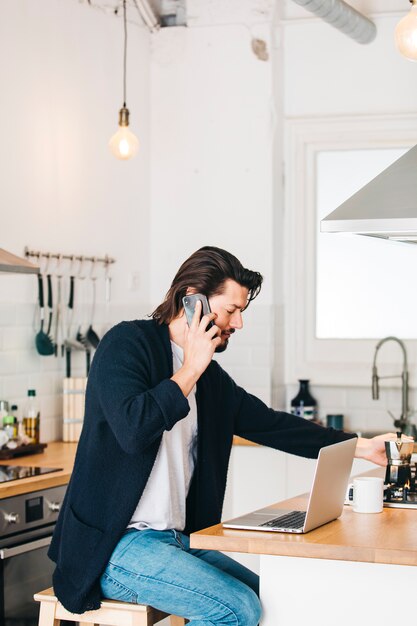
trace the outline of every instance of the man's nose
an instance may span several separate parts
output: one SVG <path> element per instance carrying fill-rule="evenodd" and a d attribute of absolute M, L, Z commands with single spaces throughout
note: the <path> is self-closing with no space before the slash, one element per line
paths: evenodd
<path fill-rule="evenodd" d="M 230 323 L 231 326 L 236 329 L 241 329 L 243 326 L 243 319 L 241 311 L 235 311 L 235 312 L 231 318 Z"/>

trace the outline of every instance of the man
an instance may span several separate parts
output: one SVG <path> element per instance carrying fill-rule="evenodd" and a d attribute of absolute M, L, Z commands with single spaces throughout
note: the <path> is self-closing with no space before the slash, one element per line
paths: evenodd
<path fill-rule="evenodd" d="M 215 625 L 256 626 L 260 618 L 257 575 L 216 551 L 190 550 L 188 533 L 220 522 L 230 452 L 234 434 L 277 449 L 307 457 L 316 457 L 321 447 L 349 438 L 353 435 L 319 426 L 301 418 L 273 410 L 238 386 L 212 358 L 215 352 L 226 350 L 234 332 L 243 326 L 242 313 L 260 291 L 263 276 L 243 267 L 236 257 L 219 248 L 203 247 L 188 258 L 177 273 L 163 303 L 154 312 L 151 320 L 124 322 L 111 329 L 102 340 L 97 350 L 88 380 L 84 425 L 77 452 L 74 469 L 50 549 L 50 555 L 57 565 L 54 575 L 54 590 L 64 606 L 75 613 L 98 608 L 102 597 L 148 604 L 170 613 L 188 617 L 191 626 Z M 379 438 L 368 440 L 359 438 L 355 455 L 383 465 L 386 461 L 383 441 Z M 212 312 L 200 318 L 201 303 L 197 304 L 190 328 L 183 312 L 182 297 L 192 293 L 204 293 L 208 298 Z M 206 329 L 212 319 L 216 325 Z"/>

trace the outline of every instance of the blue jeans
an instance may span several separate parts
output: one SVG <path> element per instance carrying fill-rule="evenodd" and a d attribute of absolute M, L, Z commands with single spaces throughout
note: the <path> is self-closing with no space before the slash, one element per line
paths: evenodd
<path fill-rule="evenodd" d="M 128 602 L 148 604 L 162 611 L 190 619 L 189 626 L 257 626 L 261 612 L 258 595 L 259 585 L 258 576 L 222 553 L 189 548 L 189 537 L 175 530 L 159 531 L 148 529 L 143 530 L 129 529 L 122 537 L 115 549 L 101 578 L 101 589 L 104 597 Z"/>

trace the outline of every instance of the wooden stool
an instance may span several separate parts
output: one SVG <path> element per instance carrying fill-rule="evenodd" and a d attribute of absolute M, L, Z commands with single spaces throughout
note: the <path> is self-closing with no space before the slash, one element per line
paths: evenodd
<path fill-rule="evenodd" d="M 73 614 L 66 610 L 58 600 L 54 594 L 53 588 L 50 588 L 34 595 L 34 599 L 40 603 L 39 626 L 59 626 L 61 620 L 69 620 L 79 622 L 80 626 L 84 626 L 88 624 L 92 624 L 96 626 L 100 624 L 111 626 L 152 626 L 169 615 L 171 626 L 184 626 L 185 622 L 184 618 L 164 613 L 153 608 L 147 605 L 122 602 L 114 600 L 103 599 L 99 609 L 92 611 L 88 611 L 82 614 Z"/>

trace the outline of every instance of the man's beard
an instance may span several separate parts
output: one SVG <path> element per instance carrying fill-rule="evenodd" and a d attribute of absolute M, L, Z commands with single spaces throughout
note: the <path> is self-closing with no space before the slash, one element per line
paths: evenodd
<path fill-rule="evenodd" d="M 230 336 L 235 332 L 234 328 L 227 332 L 229 332 L 229 336 L 225 339 L 223 343 L 222 343 L 215 349 L 215 353 L 221 353 L 225 351 L 227 349 Z"/>
<path fill-rule="evenodd" d="M 227 349 L 228 345 L 228 340 L 221 344 L 215 349 L 215 353 L 221 353 L 225 351 Z"/>

